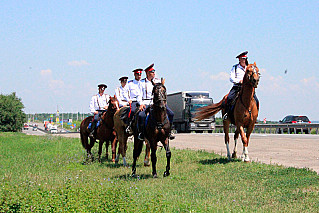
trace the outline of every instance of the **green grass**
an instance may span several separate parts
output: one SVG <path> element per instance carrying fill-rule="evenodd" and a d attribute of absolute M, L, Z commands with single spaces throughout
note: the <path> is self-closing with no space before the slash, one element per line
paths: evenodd
<path fill-rule="evenodd" d="M 243 163 L 236 160 L 228 163 L 225 158 L 215 154 L 202 151 L 180 150 L 172 149 L 171 176 L 164 178 L 162 175 L 165 169 L 166 163 L 164 150 L 158 149 L 158 161 L 157 166 L 159 178 L 153 179 L 151 175 L 151 167 L 142 167 L 144 150 L 138 162 L 137 169 L 137 177 L 131 178 L 131 168 L 115 165 L 104 158 L 101 164 L 96 161 L 88 163 L 85 159 L 85 153 L 78 139 L 65 138 L 52 136 L 43 137 L 35 136 L 27 136 L 21 133 L 0 133 L 0 212 L 156 212 L 273 212 L 319 212 L 319 177 L 315 172 L 305 169 L 285 168 L 280 166 L 255 163 Z M 129 143 L 127 162 L 132 164 L 132 143 Z M 97 143 L 93 151 L 97 157 Z"/>

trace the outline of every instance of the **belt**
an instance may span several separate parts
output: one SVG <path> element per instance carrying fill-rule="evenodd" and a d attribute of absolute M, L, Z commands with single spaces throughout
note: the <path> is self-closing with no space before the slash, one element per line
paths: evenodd
<path fill-rule="evenodd" d="M 142 99 L 145 100 L 153 100 L 151 99 Z"/>
<path fill-rule="evenodd" d="M 123 102 L 129 102 L 126 100 L 120 100 Z"/>

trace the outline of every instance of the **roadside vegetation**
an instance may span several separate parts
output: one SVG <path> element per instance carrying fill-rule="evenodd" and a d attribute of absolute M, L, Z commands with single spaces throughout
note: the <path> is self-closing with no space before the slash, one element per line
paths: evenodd
<path fill-rule="evenodd" d="M 24 112 L 23 113 L 24 106 L 20 98 L 17 97 L 15 92 L 12 93 L 8 95 L 6 95 L 0 94 L 0 132 L 16 132 L 21 131 L 23 126 L 24 122 L 26 122 L 26 116 Z"/>
<path fill-rule="evenodd" d="M 165 169 L 166 163 L 165 152 L 159 147 L 157 165 L 159 178 L 153 179 L 151 173 L 151 168 L 143 166 L 143 152 L 137 166 L 137 177 L 131 177 L 131 168 L 115 165 L 107 159 L 103 159 L 102 163 L 86 161 L 85 152 L 78 139 L 53 136 L 28 136 L 21 133 L 0 133 L 0 212 L 163 212 L 296 212 L 319 212 L 319 176 L 313 171 L 307 169 L 285 168 L 281 166 L 256 163 L 243 163 L 238 160 L 228 162 L 225 158 L 215 154 L 202 151 L 182 150 L 172 149 L 171 176 L 164 178 L 162 175 Z M 132 142 L 129 142 L 127 159 L 128 163 L 132 164 Z M 93 150 L 95 156 L 97 156 L 97 143 Z M 102 153 L 105 157 L 105 148 Z"/>

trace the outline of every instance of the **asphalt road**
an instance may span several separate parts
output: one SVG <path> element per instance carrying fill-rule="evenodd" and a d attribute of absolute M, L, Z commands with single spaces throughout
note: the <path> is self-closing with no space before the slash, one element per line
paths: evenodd
<path fill-rule="evenodd" d="M 315 171 L 319 174 L 319 135 L 298 135 L 290 134 L 292 135 L 282 134 L 252 134 L 248 148 L 251 161 L 269 164 L 275 164 L 282 165 L 287 167 L 308 168 Z M 176 134 L 175 140 L 170 141 L 170 146 L 180 149 L 205 150 L 226 156 L 226 147 L 224 141 L 224 133 L 202 134 L 195 134 Z M 80 137 L 79 133 L 71 133 L 69 134 L 54 134 L 66 137 L 73 137 L 78 138 Z M 238 150 L 238 157 L 242 154 L 243 147 L 240 139 L 237 146 Z M 40 131 L 33 131 L 30 129 L 27 131 L 23 131 L 29 134 L 46 134 Z M 230 134 L 231 141 L 230 142 L 230 149 L 232 153 L 234 143 L 233 138 L 233 134 Z"/>

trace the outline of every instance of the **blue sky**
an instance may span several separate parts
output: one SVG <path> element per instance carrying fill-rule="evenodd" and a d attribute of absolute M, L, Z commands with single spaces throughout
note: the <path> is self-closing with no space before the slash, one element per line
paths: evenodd
<path fill-rule="evenodd" d="M 208 90 L 217 103 L 231 88 L 228 75 L 232 66 L 237 63 L 235 56 L 243 51 L 248 50 L 249 62 L 256 62 L 262 74 L 257 93 L 261 105 L 259 119 L 276 120 L 282 119 L 286 114 L 306 115 L 312 120 L 319 120 L 319 114 L 317 108 L 319 97 L 319 5 L 317 1 L 139 1 L 0 1 L 0 93 L 7 94 L 14 92 L 22 99 L 27 113 L 46 112 L 55 112 L 58 105 L 60 111 L 71 112 L 87 112 L 90 99 L 97 91 L 97 84 L 105 82 L 108 86 L 106 93 L 113 95 L 115 89 L 119 84 L 118 78 L 122 76 L 133 77 L 131 70 L 138 68 L 144 68 L 154 62 L 157 76 L 165 78 L 168 92 L 187 90 Z"/>

